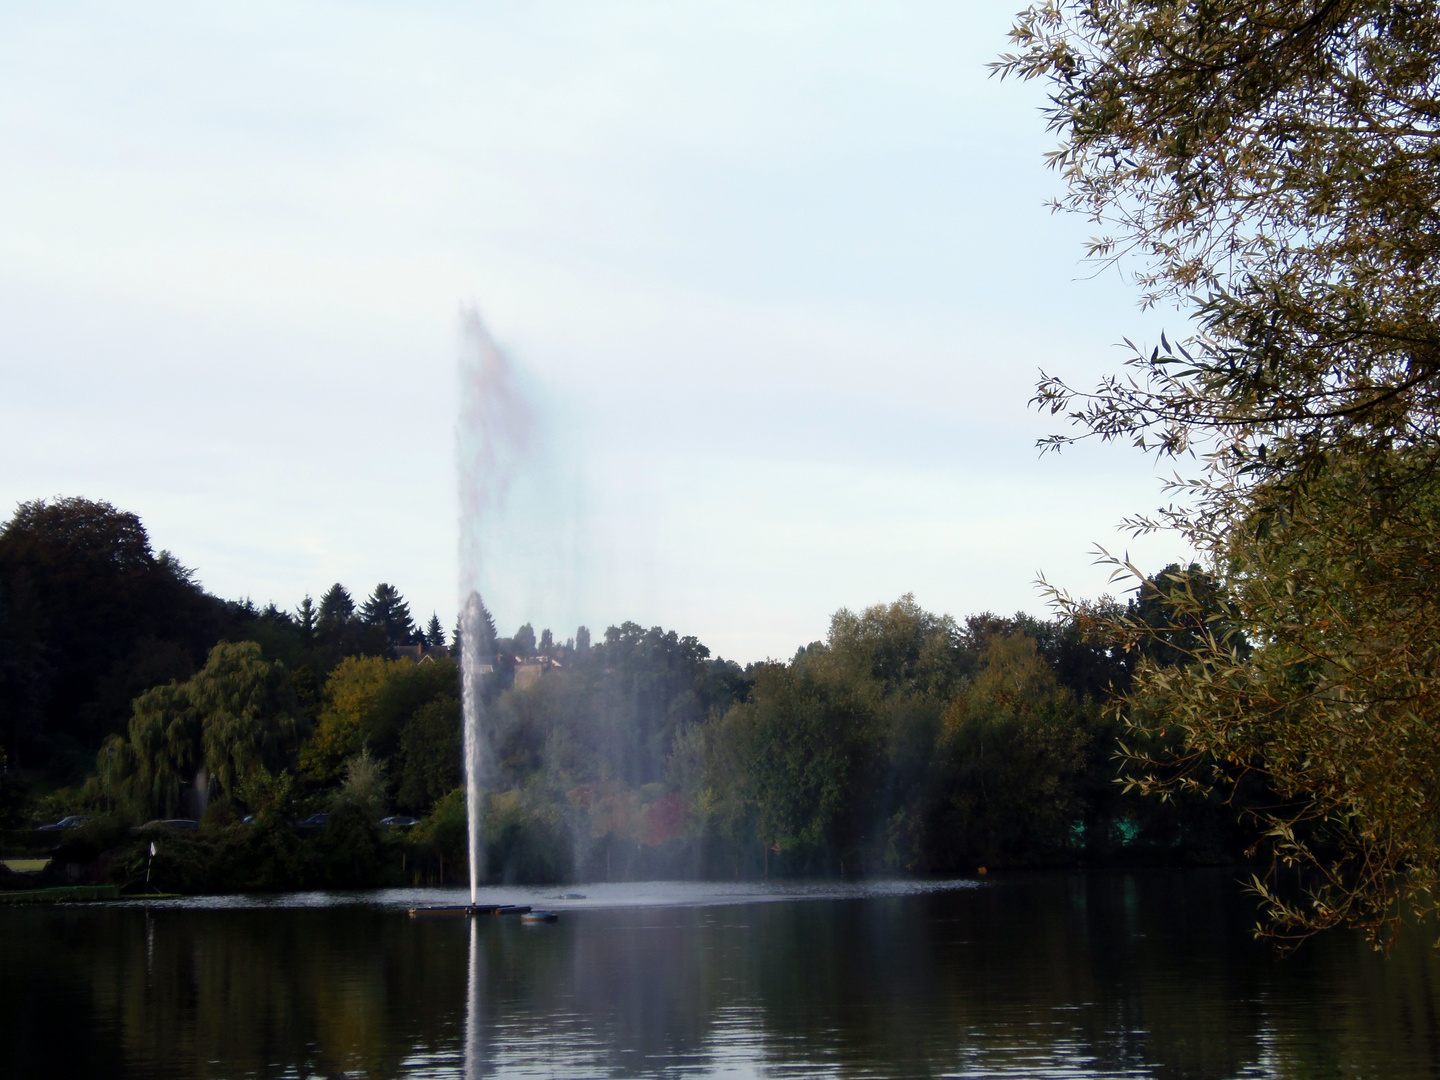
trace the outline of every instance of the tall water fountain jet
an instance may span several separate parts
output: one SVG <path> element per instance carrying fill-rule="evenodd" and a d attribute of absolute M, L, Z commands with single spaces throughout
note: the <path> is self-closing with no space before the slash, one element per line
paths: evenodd
<path fill-rule="evenodd" d="M 477 892 L 483 869 L 481 865 L 483 853 L 480 834 L 481 788 L 483 760 L 482 747 L 484 712 L 482 681 L 486 667 L 493 667 L 493 646 L 479 593 L 472 590 L 465 600 L 461 618 L 461 659 L 464 769 L 466 788 L 470 891 L 470 903 L 472 907 L 477 903 Z"/>
<path fill-rule="evenodd" d="M 476 904 L 479 883 L 484 873 L 480 821 L 486 733 L 483 688 L 484 673 L 493 669 L 493 629 L 478 592 L 485 571 L 483 539 L 493 529 L 509 487 L 530 454 L 535 423 L 533 408 L 520 388 L 513 367 L 488 332 L 476 310 L 462 311 L 459 365 L 459 404 L 456 439 L 459 509 L 459 576 L 464 762 L 466 788 L 471 906 Z"/>

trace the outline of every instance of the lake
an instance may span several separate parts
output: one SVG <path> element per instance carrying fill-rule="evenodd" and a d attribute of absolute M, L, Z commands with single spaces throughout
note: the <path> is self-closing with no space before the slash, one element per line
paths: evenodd
<path fill-rule="evenodd" d="M 1387 958 L 1350 933 L 1325 937 L 1284 958 L 1249 934 L 1255 911 L 1228 871 L 997 875 L 977 881 L 742 885 L 665 883 L 485 890 L 489 902 L 540 903 L 562 915 L 556 924 L 522 925 L 515 917 L 409 918 L 414 903 L 463 903 L 458 890 L 189 899 L 151 904 L 0 909 L 0 1073 L 7 1077 L 477 1076 L 498 1077 L 1371 1077 L 1389 1080 L 1440 1076 L 1440 960 L 1430 948 L 1434 933 L 1411 930 Z M 585 899 L 548 899 L 571 888 Z"/>

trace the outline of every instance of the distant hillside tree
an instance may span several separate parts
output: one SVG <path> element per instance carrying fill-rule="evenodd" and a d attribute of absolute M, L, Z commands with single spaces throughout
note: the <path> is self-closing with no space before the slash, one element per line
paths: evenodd
<path fill-rule="evenodd" d="M 409 643 L 413 641 L 416 629 L 408 605 L 395 587 L 383 582 L 376 586 L 374 591 L 361 607 L 361 620 L 367 625 L 382 629 L 387 640 L 393 643 Z"/>
<path fill-rule="evenodd" d="M 318 618 L 318 612 L 310 595 L 306 594 L 297 609 L 296 622 L 301 633 L 302 640 L 308 644 L 313 638 Z"/>
<path fill-rule="evenodd" d="M 352 596 L 343 585 L 337 582 L 322 595 L 318 615 L 318 626 L 323 632 L 343 625 L 355 615 L 355 607 Z"/>
<path fill-rule="evenodd" d="M 166 552 L 153 554 L 146 531 L 137 516 L 106 503 L 75 497 L 22 503 L 0 531 L 0 729 L 12 768 L 44 768 L 57 779 L 74 779 L 86 771 L 102 738 L 125 727 L 131 698 L 152 685 L 190 676 L 239 609 L 206 594 L 187 569 Z"/>
<path fill-rule="evenodd" d="M 425 632 L 425 644 L 433 648 L 443 647 L 446 643 L 445 633 L 437 615 L 433 612 Z"/>
<path fill-rule="evenodd" d="M 527 622 L 518 629 L 511 641 L 514 654 L 519 657 L 529 657 L 536 654 L 536 637 L 533 625 Z"/>

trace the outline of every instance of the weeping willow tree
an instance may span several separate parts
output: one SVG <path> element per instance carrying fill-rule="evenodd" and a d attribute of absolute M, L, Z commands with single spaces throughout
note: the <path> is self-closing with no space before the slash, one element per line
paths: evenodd
<path fill-rule="evenodd" d="M 306 726 L 290 678 L 282 663 L 264 661 L 257 643 L 220 643 L 213 648 L 203 669 L 187 682 L 157 686 L 135 698 L 127 736 L 113 735 L 103 744 L 97 760 L 100 786 L 110 803 L 127 805 L 140 813 L 174 817 L 181 809 L 182 788 L 202 778 L 211 799 L 235 796 L 250 778 L 265 770 L 277 771 L 287 764 Z"/>
<path fill-rule="evenodd" d="M 1132 271 L 1146 305 L 1177 304 L 1190 326 L 1185 339 L 1132 350 L 1125 369 L 1088 390 L 1042 375 L 1036 403 L 1075 426 L 1048 441 L 1054 449 L 1080 438 L 1127 441 L 1161 456 L 1195 461 L 1166 510 L 1128 522 L 1137 531 L 1174 528 L 1205 556 L 1205 595 L 1181 572 L 1166 587 L 1169 622 L 1193 629 L 1180 664 L 1139 663 L 1132 693 L 1118 705 L 1133 730 L 1129 782 L 1164 798 L 1186 788 L 1231 790 L 1256 777 L 1270 796 L 1251 806 L 1274 860 L 1254 884 L 1268 904 L 1270 933 L 1295 939 L 1337 924 L 1361 925 L 1379 941 L 1407 906 L 1433 912 L 1440 854 L 1440 634 L 1437 568 L 1440 426 L 1440 11 L 1435 3 L 1368 0 L 1048 0 L 1019 14 L 999 74 L 1049 82 L 1048 124 L 1060 140 L 1050 159 L 1066 184 L 1055 207 L 1085 214 L 1099 227 L 1087 255 Z M 1143 655 L 1146 639 L 1173 633 L 1132 611 L 1107 627 Z M 1278 887 L 1292 869 L 1306 887 L 1299 893 Z"/>

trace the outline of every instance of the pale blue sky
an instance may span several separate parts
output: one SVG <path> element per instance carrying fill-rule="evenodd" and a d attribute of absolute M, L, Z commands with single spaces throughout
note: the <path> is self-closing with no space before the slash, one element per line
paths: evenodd
<path fill-rule="evenodd" d="M 1043 610 L 1036 572 L 1089 596 L 1106 587 L 1088 552 L 1097 541 L 1157 566 L 1183 550 L 1169 537 L 1130 542 L 1114 524 L 1162 501 L 1156 462 L 1116 447 L 1038 458 L 1033 443 L 1051 424 L 1025 407 L 1040 365 L 1086 382 L 1121 360 L 1120 337 L 1154 337 L 1162 323 L 1113 272 L 1093 279 L 1079 261 L 1088 223 L 1049 214 L 1041 87 L 991 80 L 983 65 L 1004 48 L 1011 4 L 726 3 L 5 4 L 0 20 L 0 503 L 77 493 L 129 508 L 215 592 L 290 606 L 339 579 L 359 594 L 388 579 L 421 615 L 454 621 L 456 523 L 452 457 L 457 310 L 473 302 L 536 387 L 552 426 L 551 454 L 496 535 L 485 577 L 502 631 L 528 618 L 563 636 L 627 619 L 679 629 L 742 661 L 781 654 L 824 634 L 830 612 L 913 593 L 935 611 Z"/>

